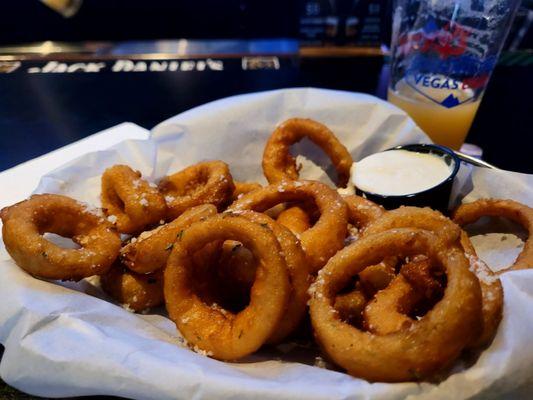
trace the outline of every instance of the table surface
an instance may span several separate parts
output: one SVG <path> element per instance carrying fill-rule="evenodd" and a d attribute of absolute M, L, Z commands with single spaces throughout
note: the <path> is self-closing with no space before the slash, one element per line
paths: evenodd
<path fill-rule="evenodd" d="M 236 56 L 220 59 L 223 71 L 206 68 L 202 71 L 168 71 L 152 72 L 149 61 L 145 72 L 113 72 L 116 60 L 95 60 L 101 67 L 99 72 L 42 72 L 46 62 L 23 61 L 14 72 L 0 75 L 0 169 L 6 169 L 124 121 L 130 121 L 149 129 L 160 121 L 193 107 L 213 100 L 237 94 L 288 87 L 310 86 L 364 92 L 385 97 L 387 70 L 383 56 L 345 57 L 318 57 L 304 58 L 297 55 L 277 57 L 277 69 L 243 70 L 243 57 Z M 496 68 L 467 141 L 483 147 L 485 160 L 501 168 L 533 174 L 533 165 L 527 144 L 533 124 L 533 115 L 529 95 L 533 90 L 532 66 L 500 66 Z M 272 68 L 271 58 L 266 64 Z M 166 59 L 156 65 L 173 60 Z M 72 59 L 68 65 L 75 63 Z"/>

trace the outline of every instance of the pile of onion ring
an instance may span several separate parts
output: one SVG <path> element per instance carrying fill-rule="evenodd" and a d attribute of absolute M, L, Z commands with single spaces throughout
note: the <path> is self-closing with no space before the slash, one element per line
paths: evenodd
<path fill-rule="evenodd" d="M 501 216 L 520 223 L 530 234 L 533 230 L 533 209 L 516 201 L 488 199 L 462 205 L 449 217 L 428 208 L 402 207 L 390 211 L 358 195 L 342 195 L 322 182 L 302 180 L 289 147 L 305 137 L 322 147 L 337 172 L 338 187 L 346 186 L 353 158 L 328 127 L 310 119 L 292 118 L 278 125 L 265 146 L 262 165 L 268 185 L 234 180 L 227 164 L 220 160 L 204 161 L 152 182 L 127 165 L 113 165 L 102 174 L 101 209 L 93 209 L 71 198 L 55 194 L 36 195 L 0 211 L 5 247 L 18 266 L 39 279 L 76 280 L 99 275 L 102 288 L 114 301 L 137 313 L 163 306 L 192 350 L 220 360 L 236 360 L 247 356 L 266 345 L 277 344 L 310 328 L 325 356 L 353 376 L 373 381 L 391 382 L 427 380 L 447 369 L 463 352 L 487 348 L 497 332 L 503 309 L 503 290 L 498 276 L 479 259 L 463 227 L 485 216 Z M 533 245 L 528 237 L 521 255 L 506 271 L 533 267 Z M 51 233 L 71 239 L 77 248 L 65 248 L 51 240 Z M 308 315 L 312 326 L 305 322 Z"/>

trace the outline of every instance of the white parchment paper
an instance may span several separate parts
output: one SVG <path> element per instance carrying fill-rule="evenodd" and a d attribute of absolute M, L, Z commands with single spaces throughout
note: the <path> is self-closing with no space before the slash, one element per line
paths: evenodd
<path fill-rule="evenodd" d="M 533 270 L 506 273 L 502 279 L 505 295 L 504 316 L 495 340 L 473 365 L 465 370 L 459 363 L 452 374 L 438 385 L 429 383 L 372 384 L 336 371 L 313 367 L 316 350 L 290 345 L 261 352 L 240 363 L 224 363 L 196 354 L 183 346 L 173 323 L 161 315 L 136 315 L 101 299 L 102 293 L 89 282 L 61 285 L 32 278 L 17 267 L 1 245 L 0 250 L 0 294 L 0 340 L 6 348 L 0 367 L 1 379 L 23 391 L 41 396 L 58 397 L 103 394 L 142 399 L 231 399 L 252 397 L 270 399 L 360 399 L 424 398 L 431 399 L 496 398 L 506 395 L 515 398 L 529 398 L 533 392 Z M 348 148 L 355 160 L 374 152 L 400 144 L 430 141 L 405 114 L 390 104 L 368 95 L 315 89 L 290 89 L 234 97 L 207 104 L 171 118 L 154 128 L 150 140 L 126 140 L 106 150 L 86 154 L 43 176 L 35 192 L 61 193 L 99 206 L 100 175 L 106 168 L 117 163 L 125 163 L 141 171 L 146 178 L 154 180 L 196 162 L 209 159 L 221 159 L 228 162 L 236 179 L 264 182 L 260 165 L 264 145 L 275 125 L 290 117 L 311 117 L 328 125 Z M 533 206 L 533 176 L 464 166 L 456 183 L 453 202 L 484 197 L 511 198 Z M 520 250 L 521 241 L 511 231 L 512 241 L 501 240 L 501 236 L 479 234 L 472 239 L 485 259 L 508 265 Z M 308 142 L 294 147 L 306 157 L 304 177 L 328 180 L 313 164 L 328 166 L 328 160 Z"/>

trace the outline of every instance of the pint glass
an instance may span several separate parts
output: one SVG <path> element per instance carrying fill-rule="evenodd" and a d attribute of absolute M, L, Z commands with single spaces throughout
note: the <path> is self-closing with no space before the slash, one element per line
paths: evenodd
<path fill-rule="evenodd" d="M 407 112 L 434 142 L 456 149 L 461 147 L 471 125 L 519 4 L 521 0 L 394 0 L 393 5 L 393 21 L 391 55 L 391 78 L 388 90 L 388 100 Z"/>

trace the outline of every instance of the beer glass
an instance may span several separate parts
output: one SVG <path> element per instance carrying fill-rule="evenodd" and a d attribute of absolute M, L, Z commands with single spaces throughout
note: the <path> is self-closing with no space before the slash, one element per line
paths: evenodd
<path fill-rule="evenodd" d="M 519 4 L 521 0 L 394 0 L 393 5 L 393 22 L 391 52 L 391 78 L 388 90 L 388 100 L 407 112 L 419 126 L 434 142 L 456 149 L 461 147 L 471 125 Z"/>

